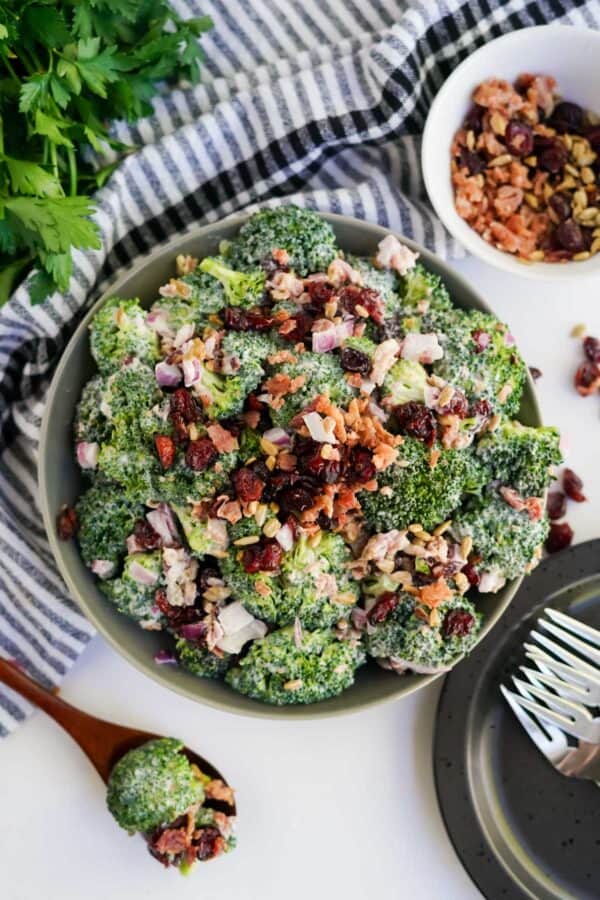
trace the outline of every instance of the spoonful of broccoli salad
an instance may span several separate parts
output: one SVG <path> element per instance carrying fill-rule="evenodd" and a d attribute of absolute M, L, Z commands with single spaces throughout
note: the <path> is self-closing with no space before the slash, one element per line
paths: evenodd
<path fill-rule="evenodd" d="M 173 866 L 187 874 L 198 861 L 205 862 L 235 848 L 234 830 L 236 810 L 234 793 L 217 770 L 206 760 L 185 746 L 179 740 L 125 727 L 96 718 L 75 708 L 28 677 L 12 662 L 0 658 L 0 680 L 43 710 L 68 732 L 88 757 L 107 785 L 107 805 L 116 822 L 131 834 L 139 833 L 145 841 L 151 855 L 166 867 Z"/>

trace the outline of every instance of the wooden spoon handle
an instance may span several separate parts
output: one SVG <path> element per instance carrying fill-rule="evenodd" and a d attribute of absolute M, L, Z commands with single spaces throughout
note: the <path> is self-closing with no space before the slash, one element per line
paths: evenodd
<path fill-rule="evenodd" d="M 13 663 L 0 657 L 0 681 L 13 689 L 38 707 L 42 709 L 70 734 L 90 760 L 102 778 L 106 781 L 115 762 L 123 753 L 142 742 L 156 736 L 134 729 L 126 728 L 94 717 L 72 706 L 28 677 Z"/>

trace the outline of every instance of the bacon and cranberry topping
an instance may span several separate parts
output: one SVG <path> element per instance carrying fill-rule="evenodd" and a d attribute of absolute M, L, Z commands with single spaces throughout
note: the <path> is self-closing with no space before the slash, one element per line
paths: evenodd
<path fill-rule="evenodd" d="M 215 446 L 209 437 L 202 437 L 198 439 L 190 442 L 186 450 L 185 459 L 188 466 L 195 471 L 205 471 L 216 459 L 218 454 Z"/>
<path fill-rule="evenodd" d="M 247 547 L 242 554 L 242 564 L 246 573 L 253 574 L 260 572 L 272 572 L 277 571 L 280 565 L 283 554 L 282 546 L 275 540 L 267 540 Z"/>
<path fill-rule="evenodd" d="M 371 369 L 371 362 L 368 356 L 364 353 L 356 349 L 348 347 L 342 349 L 340 357 L 340 364 L 345 371 L 368 375 Z"/>
<path fill-rule="evenodd" d="M 548 493 L 547 506 L 548 517 L 552 520 L 556 520 L 562 518 L 566 512 L 566 495 L 562 491 L 556 490 Z"/>
<path fill-rule="evenodd" d="M 155 444 L 157 452 L 162 468 L 165 470 L 169 469 L 173 464 L 175 460 L 176 450 L 175 442 L 170 436 L 162 435 L 155 435 Z"/>
<path fill-rule="evenodd" d="M 163 542 L 161 537 L 155 530 L 147 519 L 138 519 L 135 523 L 133 533 L 137 544 L 142 549 L 151 551 L 160 548 Z"/>
<path fill-rule="evenodd" d="M 267 313 L 260 310 L 244 310 L 237 308 L 227 307 L 224 311 L 224 321 L 227 328 L 233 331 L 255 331 L 260 332 L 269 330 L 273 324 L 273 318 Z"/>
<path fill-rule="evenodd" d="M 472 587 L 476 587 L 479 585 L 481 578 L 474 565 L 470 563 L 465 564 L 461 571 L 465 576 Z"/>
<path fill-rule="evenodd" d="M 61 508 L 57 517 L 57 530 L 59 538 L 64 541 L 69 540 L 75 536 L 79 527 L 77 514 L 74 508 L 64 504 Z"/>
<path fill-rule="evenodd" d="M 380 595 L 375 604 L 369 612 L 367 617 L 371 625 L 376 625 L 384 622 L 396 607 L 398 606 L 399 598 L 397 594 L 392 592 L 385 592 Z"/>
<path fill-rule="evenodd" d="M 264 488 L 264 482 L 254 470 L 245 466 L 235 472 L 232 479 L 236 494 L 239 500 L 243 503 L 247 503 L 260 500 L 262 496 Z"/>
<path fill-rule="evenodd" d="M 557 101 L 557 86 L 553 77 L 542 75 L 521 75 L 513 86 L 506 81 L 494 78 L 480 84 L 473 93 L 475 104 L 456 133 L 452 147 L 451 171 L 457 212 L 488 243 L 525 261 L 563 262 L 584 260 L 600 251 L 600 239 L 594 234 L 599 222 L 596 183 L 599 146 L 597 138 L 599 131 L 595 116 L 574 103 Z"/>
<path fill-rule="evenodd" d="M 422 441 L 429 447 L 433 446 L 437 432 L 437 424 L 435 415 L 432 410 L 423 404 L 416 401 L 412 401 L 393 408 L 400 430 L 410 436 Z"/>
<path fill-rule="evenodd" d="M 455 609 L 448 612 L 444 618 L 441 629 L 444 637 L 461 637 L 469 634 L 475 622 L 474 616 L 466 610 L 462 609 Z"/>

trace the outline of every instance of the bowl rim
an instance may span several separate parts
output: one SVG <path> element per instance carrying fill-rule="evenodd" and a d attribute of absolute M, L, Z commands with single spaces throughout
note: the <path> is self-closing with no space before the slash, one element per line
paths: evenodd
<path fill-rule="evenodd" d="M 460 81 L 465 68 L 481 58 L 495 45 L 524 42 L 532 32 L 540 33 L 566 31 L 598 42 L 600 50 L 600 32 L 580 26 L 561 23 L 548 23 L 543 25 L 528 26 L 507 33 L 488 41 L 464 59 L 452 72 L 439 89 L 430 107 L 423 132 L 420 155 L 423 178 L 427 194 L 436 214 L 448 231 L 467 251 L 492 266 L 520 277 L 543 280 L 563 280 L 573 277 L 589 279 L 600 277 L 600 254 L 596 266 L 588 266 L 584 263 L 562 265 L 553 263 L 538 262 L 522 263 L 513 255 L 500 250 L 487 242 L 457 214 L 453 204 L 447 206 L 441 202 L 432 183 L 432 172 L 439 163 L 436 152 L 437 119 L 444 102 Z M 448 146 L 448 172 L 449 168 L 449 150 Z M 457 124 L 452 133 L 458 128 Z"/>
<path fill-rule="evenodd" d="M 218 698 L 198 696 L 191 686 L 179 683 L 172 684 L 164 680 L 161 665 L 138 657 L 126 642 L 121 642 L 96 616 L 86 597 L 79 589 L 63 556 L 61 543 L 56 532 L 56 510 L 50 510 L 47 486 L 46 463 L 52 407 L 73 349 L 85 334 L 91 319 L 108 298 L 119 293 L 120 285 L 142 272 L 151 259 L 157 255 L 175 258 L 179 247 L 194 239 L 209 235 L 223 225 L 239 228 L 249 217 L 251 213 L 241 212 L 207 225 L 192 226 L 184 232 L 153 246 L 148 252 L 117 273 L 80 320 L 61 353 L 48 390 L 41 424 L 37 470 L 42 517 L 51 550 L 59 572 L 77 606 L 111 648 L 139 671 L 166 689 L 171 690 L 195 702 L 227 713 L 244 717 L 276 719 L 314 719 L 356 714 L 366 709 L 400 700 L 445 675 L 447 671 L 426 675 L 411 675 L 409 679 L 397 679 L 400 690 L 391 694 L 366 698 L 354 707 L 328 708 L 328 700 L 306 705 L 276 706 L 257 701 L 243 709 L 233 708 Z M 454 281 L 476 300 L 482 310 L 494 314 L 490 306 L 461 274 L 457 272 L 443 259 L 395 230 L 349 216 L 332 213 L 318 213 L 331 224 L 359 226 L 377 237 L 392 234 L 418 254 L 424 262 L 435 261 L 451 271 Z M 477 645 L 500 619 L 512 601 L 525 576 L 521 576 L 506 584 L 503 605 L 486 616 Z M 527 368 L 526 388 L 533 418 L 541 424 L 542 416 L 533 379 Z M 338 696 L 349 693 L 352 687 Z"/>

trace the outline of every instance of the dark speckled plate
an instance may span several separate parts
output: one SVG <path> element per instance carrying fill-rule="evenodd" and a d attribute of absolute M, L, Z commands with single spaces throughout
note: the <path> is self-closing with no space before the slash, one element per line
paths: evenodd
<path fill-rule="evenodd" d="M 529 739 L 500 694 L 498 686 L 523 663 L 522 642 L 545 606 L 552 605 L 600 629 L 600 539 L 576 546 L 545 561 L 523 583 L 507 612 L 476 650 L 447 677 L 439 702 L 434 749 L 435 780 L 441 811 L 452 842 L 461 861 L 481 892 L 491 900 L 533 898 L 540 900 L 597 900 L 600 896 L 600 789 L 590 782 L 566 778 L 555 771 Z"/>

